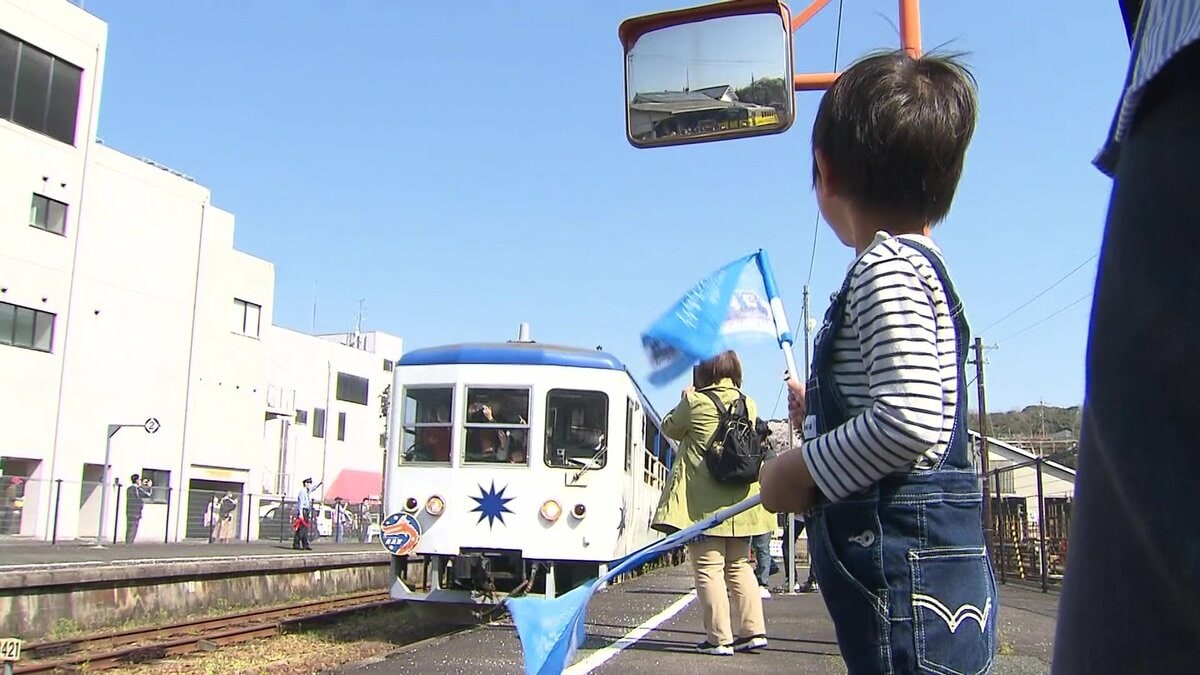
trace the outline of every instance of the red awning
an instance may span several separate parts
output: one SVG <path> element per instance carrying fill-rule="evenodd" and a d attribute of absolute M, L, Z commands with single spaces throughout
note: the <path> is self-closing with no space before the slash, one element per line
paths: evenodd
<path fill-rule="evenodd" d="M 358 503 L 368 497 L 378 499 L 382 491 L 382 473 L 350 469 L 343 469 L 325 492 L 324 501 L 330 502 L 339 497 L 351 503 Z"/>

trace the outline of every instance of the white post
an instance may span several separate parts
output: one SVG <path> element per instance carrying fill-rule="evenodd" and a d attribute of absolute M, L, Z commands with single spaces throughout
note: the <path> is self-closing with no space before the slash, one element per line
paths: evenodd
<path fill-rule="evenodd" d="M 101 486 L 101 504 L 96 544 L 95 548 L 103 548 L 107 537 L 106 526 L 108 520 L 109 490 L 111 479 L 111 438 L 120 430 L 121 425 L 111 425 L 107 425 L 106 445 Z"/>

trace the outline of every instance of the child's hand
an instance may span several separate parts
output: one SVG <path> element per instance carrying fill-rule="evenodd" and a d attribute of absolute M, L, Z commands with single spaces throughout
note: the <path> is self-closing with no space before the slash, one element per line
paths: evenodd
<path fill-rule="evenodd" d="M 761 467 L 759 479 L 762 506 L 769 511 L 775 513 L 805 513 L 814 503 L 819 495 L 802 453 L 797 448 L 782 454 L 776 459 L 767 462 Z"/>
<path fill-rule="evenodd" d="M 794 378 L 787 379 L 788 397 L 788 404 L 789 416 L 794 427 L 798 429 L 803 428 L 804 420 L 806 413 L 806 392 L 805 385 Z"/>

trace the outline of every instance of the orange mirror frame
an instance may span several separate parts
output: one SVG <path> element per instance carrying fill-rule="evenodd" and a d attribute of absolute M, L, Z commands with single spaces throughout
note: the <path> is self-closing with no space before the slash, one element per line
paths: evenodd
<path fill-rule="evenodd" d="M 716 4 L 682 9 L 628 19 L 622 23 L 619 29 L 619 35 L 627 53 L 638 37 L 648 32 L 669 26 L 700 20 L 768 10 L 780 12 L 781 16 L 787 16 L 787 6 L 779 0 L 730 0 Z M 899 25 L 901 48 L 914 57 L 921 55 L 921 41 L 919 0 L 898 0 Z M 837 77 L 839 73 L 826 72 L 793 74 L 794 91 L 818 91 L 827 89 Z M 798 30 L 829 4 L 830 0 L 813 0 L 808 6 L 791 19 L 791 29 L 794 34 Z"/>

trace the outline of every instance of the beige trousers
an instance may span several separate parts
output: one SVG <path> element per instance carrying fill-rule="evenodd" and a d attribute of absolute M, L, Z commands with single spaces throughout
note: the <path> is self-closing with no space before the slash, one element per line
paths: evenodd
<path fill-rule="evenodd" d="M 695 584 L 703 615 L 708 642 L 717 645 L 731 644 L 734 638 L 747 638 L 765 634 L 765 623 L 759 586 L 749 559 L 750 537 L 711 537 L 707 536 L 687 544 L 695 579 Z"/>

